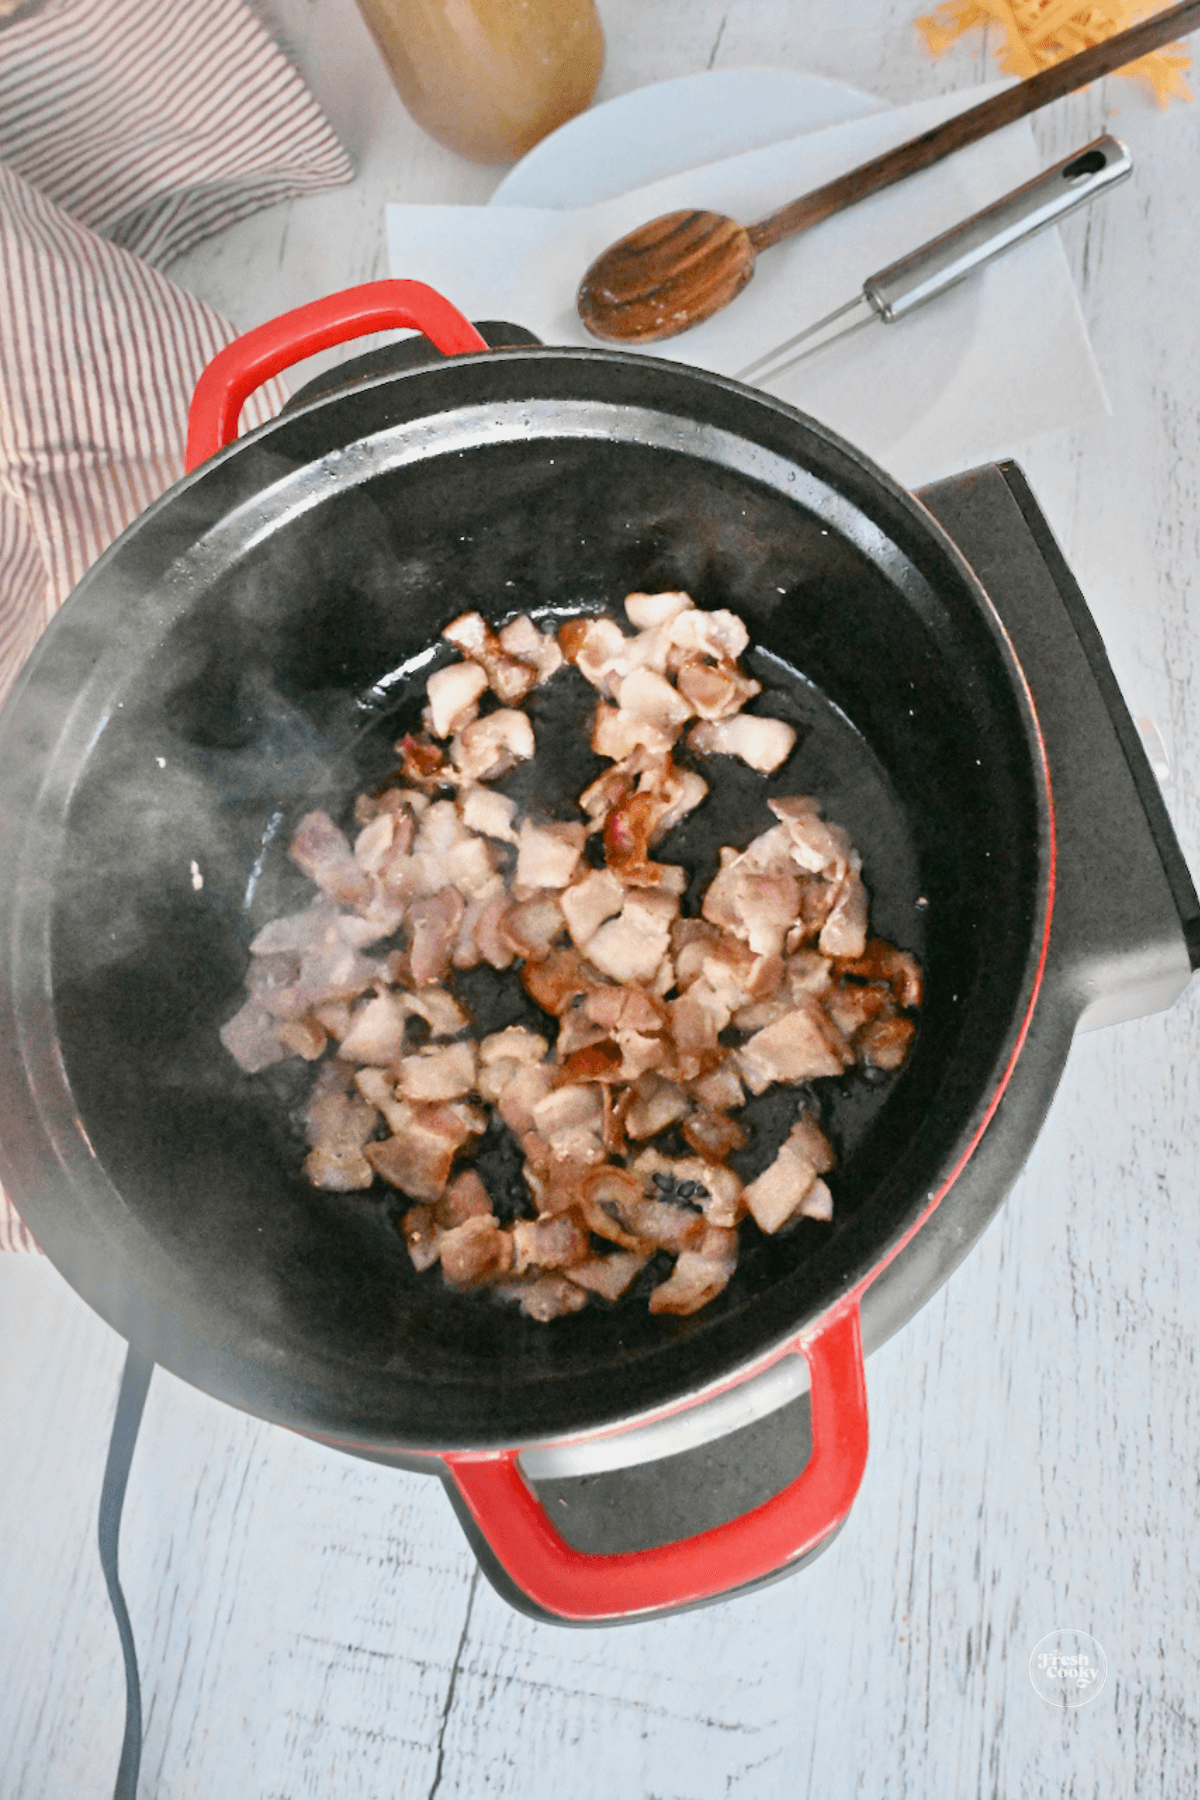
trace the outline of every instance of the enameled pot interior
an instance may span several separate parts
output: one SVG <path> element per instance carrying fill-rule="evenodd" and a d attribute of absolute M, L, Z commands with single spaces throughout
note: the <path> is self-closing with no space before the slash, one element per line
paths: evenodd
<path fill-rule="evenodd" d="M 179 1271 L 179 1306 L 221 1338 L 226 1397 L 303 1427 L 403 1445 L 501 1444 L 581 1429 L 696 1389 L 813 1316 L 870 1264 L 945 1178 L 1008 1056 L 1044 894 L 1038 783 L 1028 720 L 996 629 L 921 513 L 820 432 L 719 382 L 618 358 L 579 358 L 586 380 L 548 356 L 506 359 L 487 396 L 502 426 L 533 398 L 620 399 L 712 425 L 709 435 L 581 436 L 537 412 L 526 425 L 356 470 L 328 448 L 452 405 L 470 388 L 470 369 L 433 371 L 303 413 L 239 453 L 238 494 L 279 487 L 245 530 L 221 522 L 118 686 L 73 784 L 51 922 L 53 1009 L 66 1075 L 95 1156 L 131 1214 Z M 352 1196 L 316 1192 L 302 1179 L 302 1108 L 313 1070 L 295 1061 L 249 1078 L 223 1052 L 217 1029 L 239 1007 L 251 936 L 268 918 L 306 903 L 312 891 L 285 856 L 295 821 L 315 805 L 348 823 L 355 794 L 391 772 L 393 738 L 416 720 L 442 626 L 470 606 L 497 623 L 523 610 L 547 619 L 620 604 L 626 591 L 671 587 L 745 617 L 763 697 L 753 705 L 797 726 L 794 756 L 769 782 L 727 758 L 701 764 L 713 796 L 656 854 L 693 868 L 692 909 L 723 843 L 743 844 L 769 824 L 768 793 L 814 793 L 862 851 L 875 931 L 919 954 L 928 994 L 909 1067 L 873 1086 L 856 1073 L 803 1094 L 781 1089 L 757 1106 L 744 1174 L 763 1166 L 801 1104 L 816 1103 L 838 1149 L 833 1227 L 807 1222 L 773 1240 L 744 1225 L 739 1269 L 726 1294 L 692 1319 L 651 1318 L 643 1291 L 544 1327 L 486 1295 L 459 1296 L 413 1269 L 395 1225 L 408 1202 L 385 1186 Z M 572 670 L 534 699 L 538 763 L 501 783 L 534 813 L 572 818 L 579 789 L 600 769 L 580 729 L 595 699 Z M 515 979 L 467 975 L 459 989 L 486 1029 L 535 1014 Z M 481 1151 L 484 1179 L 517 1181 L 515 1145 L 493 1130 Z M 766 441 L 775 460 L 765 480 L 727 444 Z M 778 472 L 787 461 L 806 479 L 815 465 L 839 506 Z"/>

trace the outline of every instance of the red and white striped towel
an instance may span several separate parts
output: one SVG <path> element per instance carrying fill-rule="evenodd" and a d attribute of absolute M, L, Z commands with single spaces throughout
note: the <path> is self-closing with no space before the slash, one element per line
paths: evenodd
<path fill-rule="evenodd" d="M 0 0 L 0 701 L 54 612 L 94 559 L 138 513 L 180 476 L 191 389 L 206 362 L 236 334 L 221 316 L 143 260 L 168 261 L 210 233 L 275 200 L 350 179 L 351 166 L 297 73 L 239 0 L 38 0 L 15 8 Z M 0 1189 L 0 1250 L 36 1250 L 34 1240 Z M 284 391 L 265 389 L 246 407 L 246 423 L 257 424 L 277 410 Z"/>
<path fill-rule="evenodd" d="M 77 219 L 162 267 L 206 236 L 277 200 L 349 181 L 353 168 L 302 79 L 241 0 L 37 0 L 0 24 L 0 158 Z"/>

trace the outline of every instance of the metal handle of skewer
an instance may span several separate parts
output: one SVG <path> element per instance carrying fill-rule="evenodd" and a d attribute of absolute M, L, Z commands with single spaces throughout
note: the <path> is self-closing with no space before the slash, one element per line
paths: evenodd
<path fill-rule="evenodd" d="M 944 233 L 868 277 L 856 298 L 739 371 L 736 379 L 762 381 L 776 375 L 829 342 L 876 319 L 892 324 L 971 275 L 978 269 L 1127 178 L 1134 168 L 1129 149 L 1116 138 L 1105 135 Z"/>

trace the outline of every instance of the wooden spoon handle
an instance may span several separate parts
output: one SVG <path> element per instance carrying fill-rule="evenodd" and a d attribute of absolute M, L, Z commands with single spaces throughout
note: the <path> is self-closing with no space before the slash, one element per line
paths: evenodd
<path fill-rule="evenodd" d="M 748 237 L 756 253 L 935 162 L 1149 52 L 1200 23 L 1200 0 L 1185 1 L 1050 67 L 791 202 L 747 227 Z"/>

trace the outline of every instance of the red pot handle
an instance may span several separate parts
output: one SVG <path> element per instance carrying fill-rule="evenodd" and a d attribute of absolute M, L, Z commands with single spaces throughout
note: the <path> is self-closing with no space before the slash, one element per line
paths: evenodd
<path fill-rule="evenodd" d="M 247 398 L 259 386 L 297 361 L 350 339 L 382 330 L 415 327 L 447 356 L 490 348 L 475 327 L 444 297 L 426 284 L 409 280 L 385 280 L 347 289 L 289 311 L 238 337 L 215 356 L 202 373 L 193 393 L 184 466 L 189 471 L 235 439 L 241 410 Z"/>
<path fill-rule="evenodd" d="M 517 1451 L 446 1454 L 443 1459 L 479 1529 L 508 1575 L 541 1609 L 577 1623 L 615 1619 L 712 1598 L 766 1576 L 815 1548 L 847 1516 L 863 1476 L 868 1448 L 868 1421 L 858 1306 L 854 1303 L 792 1348 L 806 1355 L 811 1375 L 812 1454 L 804 1470 L 786 1489 L 751 1511 L 710 1531 L 654 1549 L 601 1556 L 575 1550 L 556 1530 L 520 1472 Z"/>

